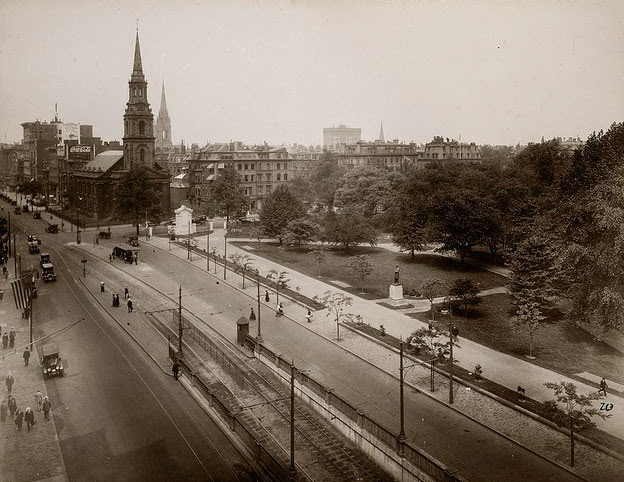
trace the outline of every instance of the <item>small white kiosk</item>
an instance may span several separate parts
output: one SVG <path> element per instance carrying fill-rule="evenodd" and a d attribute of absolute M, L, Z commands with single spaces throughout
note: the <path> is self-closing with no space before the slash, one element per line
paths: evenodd
<path fill-rule="evenodd" d="M 196 232 L 196 224 L 192 222 L 192 218 L 193 210 L 185 205 L 181 205 L 178 209 L 175 210 L 175 223 L 176 223 L 174 231 L 177 236 L 193 234 Z"/>

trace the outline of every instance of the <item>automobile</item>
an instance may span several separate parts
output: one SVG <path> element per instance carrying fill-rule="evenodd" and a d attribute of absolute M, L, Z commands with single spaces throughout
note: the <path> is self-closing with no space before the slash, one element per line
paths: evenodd
<path fill-rule="evenodd" d="M 35 213 L 34 211 L 33 218 L 36 219 L 41 219 L 41 213 L 37 211 Z"/>
<path fill-rule="evenodd" d="M 139 241 L 137 236 L 131 236 L 128 238 L 128 242 L 131 246 L 135 247 L 139 247 L 140 245 Z"/>
<path fill-rule="evenodd" d="M 203 223 L 204 223 L 207 221 L 207 217 L 204 215 L 197 217 L 192 219 L 192 222 L 196 224 Z"/>
<path fill-rule="evenodd" d="M 110 239 L 111 237 L 111 232 L 109 231 L 100 231 L 98 234 L 99 237 L 102 238 Z"/>
<path fill-rule="evenodd" d="M 44 378 L 52 377 L 57 375 L 62 377 L 64 374 L 64 369 L 58 345 L 54 344 L 47 344 L 42 347 L 41 366 Z"/>
<path fill-rule="evenodd" d="M 28 243 L 29 253 L 32 254 L 40 253 L 40 249 L 38 244 L 34 241 L 31 241 Z"/>
<path fill-rule="evenodd" d="M 51 263 L 50 253 L 41 253 L 40 258 L 40 265 L 42 265 L 47 263 Z"/>
<path fill-rule="evenodd" d="M 58 224 L 52 224 L 46 227 L 46 232 L 51 233 L 58 233 Z"/>
<path fill-rule="evenodd" d="M 128 263 L 132 264 L 134 257 L 134 255 L 132 251 L 116 246 L 113 249 L 112 253 L 112 257 L 120 259 Z"/>
<path fill-rule="evenodd" d="M 19 215 L 23 212 L 21 210 L 20 207 L 15 207 L 14 212 L 14 214 Z"/>

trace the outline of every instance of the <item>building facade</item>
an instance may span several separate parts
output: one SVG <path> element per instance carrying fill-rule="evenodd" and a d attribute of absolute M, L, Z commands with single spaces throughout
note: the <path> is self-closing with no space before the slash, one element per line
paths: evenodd
<path fill-rule="evenodd" d="M 480 161 L 481 157 L 480 146 L 477 146 L 474 142 L 470 143 L 462 143 L 456 140 L 446 139 L 441 136 L 435 136 L 432 142 L 426 143 L 423 159 L 427 161 L 436 160 L 449 160 Z"/>
<path fill-rule="evenodd" d="M 323 149 L 334 150 L 340 145 L 354 144 L 361 141 L 361 128 L 351 128 L 344 125 L 338 125 L 340 126 L 325 128 L 323 130 Z"/>
<path fill-rule="evenodd" d="M 424 148 L 414 143 L 405 144 L 395 140 L 391 142 L 367 142 L 361 141 L 354 144 L 340 146 L 336 154 L 337 161 L 339 166 L 349 169 L 361 166 L 370 166 L 398 171 L 416 163 L 422 159 L 424 152 Z"/>

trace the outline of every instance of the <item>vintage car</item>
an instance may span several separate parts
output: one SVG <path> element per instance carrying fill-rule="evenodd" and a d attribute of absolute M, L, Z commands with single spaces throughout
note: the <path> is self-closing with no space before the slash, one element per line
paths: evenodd
<path fill-rule="evenodd" d="M 112 256 L 114 258 L 120 259 L 126 262 L 127 263 L 133 263 L 134 257 L 134 253 L 130 250 L 125 249 L 117 246 L 113 247 Z"/>
<path fill-rule="evenodd" d="M 58 224 L 50 224 L 50 225 L 46 227 L 46 232 L 51 233 L 58 233 Z"/>
<path fill-rule="evenodd" d="M 140 245 L 139 241 L 137 236 L 131 236 L 128 238 L 128 242 L 131 246 L 135 247 L 139 247 Z"/>
<path fill-rule="evenodd" d="M 100 231 L 98 234 L 99 237 L 101 238 L 110 239 L 111 237 L 111 232 L 109 231 Z"/>
<path fill-rule="evenodd" d="M 58 345 L 54 344 L 47 344 L 42 347 L 41 367 L 43 372 L 44 378 L 46 378 L 57 375 L 62 376 L 64 375 L 64 369 Z"/>
<path fill-rule="evenodd" d="M 29 241 L 28 243 L 29 253 L 32 254 L 40 253 L 40 251 L 39 244 L 35 241 Z"/>

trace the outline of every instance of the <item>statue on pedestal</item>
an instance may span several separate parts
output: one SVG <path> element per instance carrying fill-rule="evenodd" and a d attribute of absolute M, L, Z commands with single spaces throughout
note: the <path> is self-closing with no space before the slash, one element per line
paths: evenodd
<path fill-rule="evenodd" d="M 394 272 L 394 285 L 398 285 L 400 284 L 399 279 L 399 275 L 400 269 L 398 265 L 396 265 Z"/>

